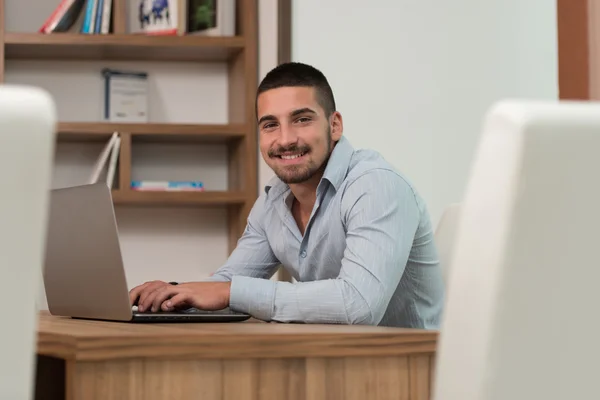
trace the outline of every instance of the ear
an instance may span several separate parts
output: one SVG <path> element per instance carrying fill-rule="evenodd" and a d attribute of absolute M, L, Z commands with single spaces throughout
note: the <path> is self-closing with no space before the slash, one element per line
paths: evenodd
<path fill-rule="evenodd" d="M 331 115 L 330 120 L 331 132 L 332 140 L 337 142 L 342 136 L 343 134 L 343 121 L 341 113 L 337 111 L 336 111 Z"/>

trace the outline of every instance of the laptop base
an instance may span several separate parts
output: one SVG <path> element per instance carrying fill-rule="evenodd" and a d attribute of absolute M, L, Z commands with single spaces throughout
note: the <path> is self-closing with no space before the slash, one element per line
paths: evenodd
<path fill-rule="evenodd" d="M 141 312 L 133 311 L 131 319 L 127 320 L 120 320 L 120 322 L 135 323 L 214 323 L 237 322 L 248 320 L 250 315 L 233 311 L 227 308 L 222 310 L 214 311 L 207 311 L 193 308 L 174 312 Z M 112 321 L 117 321 L 111 319 L 87 317 L 71 317 L 74 319 L 86 319 Z"/>

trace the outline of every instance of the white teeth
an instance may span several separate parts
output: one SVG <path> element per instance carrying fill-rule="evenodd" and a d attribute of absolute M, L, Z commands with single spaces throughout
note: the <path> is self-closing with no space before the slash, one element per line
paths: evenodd
<path fill-rule="evenodd" d="M 281 158 L 287 160 L 291 160 L 299 157 L 305 154 L 303 153 L 294 155 L 287 156 L 281 155 Z"/>

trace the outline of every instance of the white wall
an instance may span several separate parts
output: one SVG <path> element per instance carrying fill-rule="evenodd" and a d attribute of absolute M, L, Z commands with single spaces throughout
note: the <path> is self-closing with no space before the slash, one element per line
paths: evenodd
<path fill-rule="evenodd" d="M 369 2 L 354 0 L 303 0 L 293 2 L 292 27 L 292 59 L 312 64 L 324 72 L 333 87 L 338 107 L 344 118 L 345 134 L 356 147 L 368 147 L 378 150 L 413 181 L 426 200 L 435 224 L 446 204 L 461 200 L 484 111 L 496 100 L 503 97 L 558 98 L 556 24 L 556 2 L 551 0 L 464 0 L 444 1 L 380 0 Z"/>
<path fill-rule="evenodd" d="M 227 123 L 227 69 L 224 63 L 131 62 L 7 61 L 5 80 L 9 83 L 23 83 L 37 85 L 49 90 L 58 103 L 58 113 L 61 121 L 97 121 L 101 119 L 102 103 L 102 83 L 100 71 L 103 67 L 140 69 L 149 72 L 150 88 L 150 119 L 156 122 Z M 216 269 L 226 260 L 228 253 L 226 209 L 157 208 L 117 206 L 116 210 L 129 287 L 151 279 L 186 281 L 201 279 Z M 199 179 L 214 190 L 226 190 L 227 178 L 226 150 L 224 146 L 193 145 L 185 148 L 181 145 L 146 144 L 134 146 L 132 179 Z M 53 187 L 84 183 L 103 144 L 84 144 L 60 143 L 56 151 Z M 7 31 L 18 32 L 35 32 L 61 0 L 5 0 Z M 277 50 L 277 0 L 259 0 L 259 79 L 269 69 L 275 66 Z M 39 301 L 41 309 L 47 307 L 44 292 Z"/>

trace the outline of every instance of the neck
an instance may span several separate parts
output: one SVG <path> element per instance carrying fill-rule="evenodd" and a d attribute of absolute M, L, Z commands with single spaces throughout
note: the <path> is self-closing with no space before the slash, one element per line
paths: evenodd
<path fill-rule="evenodd" d="M 302 211 L 310 213 L 312 210 L 316 201 L 316 191 L 319 183 L 323 175 L 323 171 L 319 171 L 319 172 L 315 174 L 308 180 L 302 183 L 296 184 L 290 184 L 289 187 L 292 192 Z"/>

